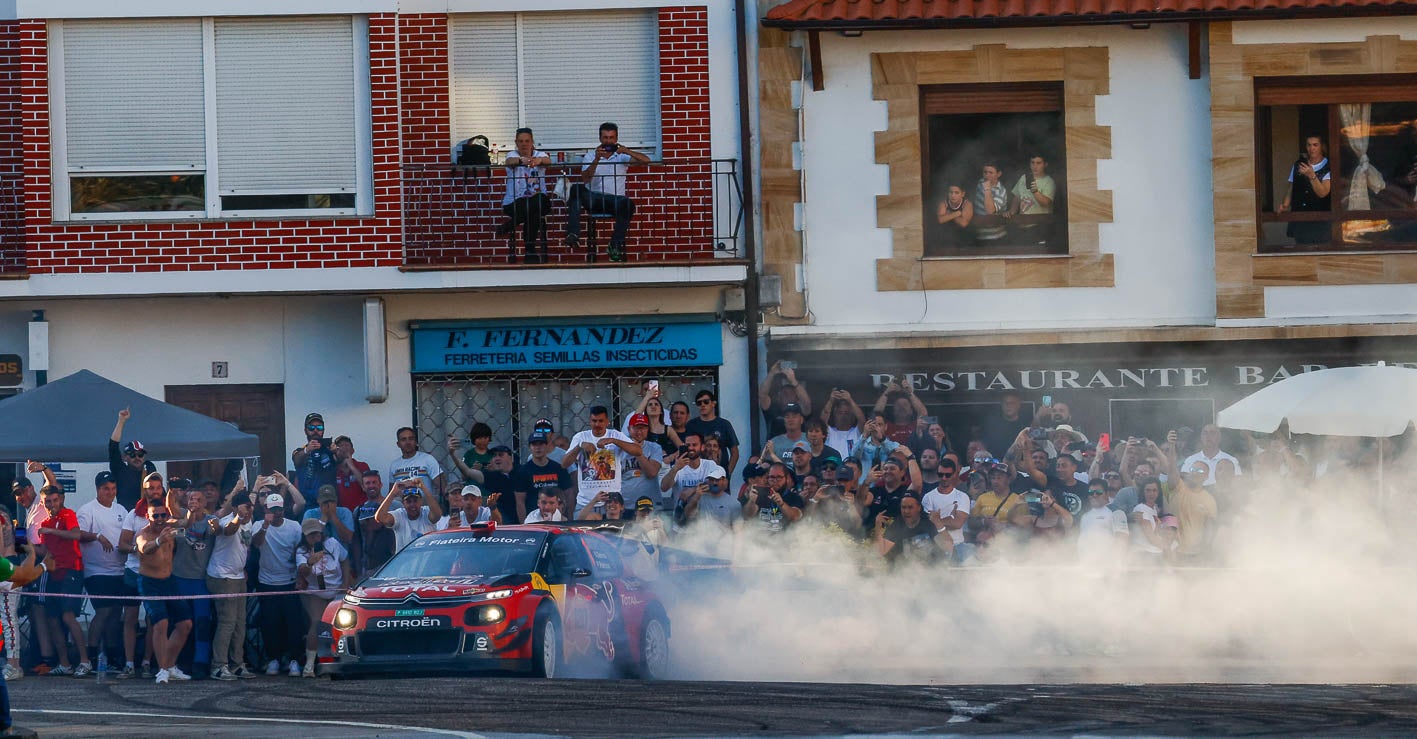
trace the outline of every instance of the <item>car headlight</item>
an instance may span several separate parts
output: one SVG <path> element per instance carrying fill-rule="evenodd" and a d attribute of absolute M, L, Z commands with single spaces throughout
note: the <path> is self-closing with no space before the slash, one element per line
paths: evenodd
<path fill-rule="evenodd" d="M 484 626 L 498 623 L 506 619 L 506 610 L 500 605 L 485 605 L 470 609 L 465 613 L 465 622 L 472 626 Z"/>
<path fill-rule="evenodd" d="M 490 600 L 499 599 L 509 597 L 513 594 L 513 589 L 508 588 L 492 591 L 488 591 L 482 595 L 483 599 Z"/>
<path fill-rule="evenodd" d="M 340 608 L 336 613 L 333 620 L 333 625 L 337 628 L 345 630 L 353 628 L 357 622 L 357 612 L 351 609 L 345 608 Z"/>

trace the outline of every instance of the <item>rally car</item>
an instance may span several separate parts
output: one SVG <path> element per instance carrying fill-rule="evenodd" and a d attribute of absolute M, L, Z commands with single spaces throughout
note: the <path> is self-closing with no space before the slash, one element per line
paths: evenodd
<path fill-rule="evenodd" d="M 331 603 L 323 615 L 321 671 L 336 679 L 359 674 L 459 671 L 518 671 L 554 678 L 570 667 L 596 672 L 655 679 L 664 675 L 669 663 L 670 621 L 650 584 L 627 572 L 614 540 L 592 531 L 547 524 L 504 526 L 488 524 L 427 534 L 413 541 L 344 597 Z"/>

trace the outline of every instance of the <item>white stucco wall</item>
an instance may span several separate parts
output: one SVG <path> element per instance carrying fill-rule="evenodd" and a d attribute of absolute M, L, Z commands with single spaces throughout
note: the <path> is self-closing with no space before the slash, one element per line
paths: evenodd
<path fill-rule="evenodd" d="M 1210 149 L 1208 80 L 1187 79 L 1185 27 L 1157 26 L 1142 31 L 1124 27 L 975 31 L 868 32 L 857 39 L 822 33 L 825 90 L 805 94 L 806 276 L 810 307 L 817 326 L 859 331 L 862 327 L 967 330 L 1208 324 L 1214 321 L 1213 234 L 1209 168 Z M 1006 42 L 1012 48 L 1107 46 L 1110 50 L 1111 94 L 1097 98 L 1097 123 L 1111 126 L 1113 159 L 1098 163 L 1099 187 L 1112 190 L 1115 222 L 1101 226 L 1101 250 L 1115 255 L 1116 287 L 972 291 L 874 292 L 875 260 L 891 254 L 890 232 L 876 228 L 875 196 L 888 192 L 887 168 L 874 163 L 874 132 L 886 129 L 886 104 L 871 100 L 870 53 L 951 50 Z"/>

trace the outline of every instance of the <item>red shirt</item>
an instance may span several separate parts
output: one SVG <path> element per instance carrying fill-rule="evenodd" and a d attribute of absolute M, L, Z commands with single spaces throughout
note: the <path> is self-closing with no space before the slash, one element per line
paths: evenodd
<path fill-rule="evenodd" d="M 914 422 L 907 424 L 888 423 L 885 436 L 889 439 L 903 445 L 907 443 L 912 434 L 915 432 L 916 426 Z"/>
<path fill-rule="evenodd" d="M 53 556 L 56 570 L 61 572 L 74 571 L 82 571 L 82 561 L 79 541 L 67 539 L 53 534 L 41 535 L 41 543 Z M 46 528 L 67 531 L 79 528 L 75 511 L 63 507 L 56 515 L 52 515 L 41 524 L 41 528 Z"/>
<path fill-rule="evenodd" d="M 349 476 L 345 466 L 340 464 L 337 468 L 335 485 L 338 493 L 338 504 L 342 507 L 355 512 L 368 498 L 361 485 L 362 473 L 370 469 L 367 464 L 353 459 L 353 465 L 361 474 L 353 477 Z"/>

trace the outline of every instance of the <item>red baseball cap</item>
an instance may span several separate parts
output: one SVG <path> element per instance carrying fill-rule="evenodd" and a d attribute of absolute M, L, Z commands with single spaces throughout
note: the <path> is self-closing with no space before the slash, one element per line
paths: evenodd
<path fill-rule="evenodd" d="M 647 416 L 642 413 L 634 413 L 629 420 L 629 426 L 649 426 L 650 424 Z"/>

